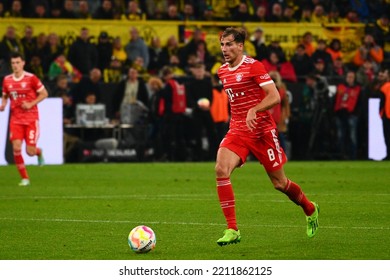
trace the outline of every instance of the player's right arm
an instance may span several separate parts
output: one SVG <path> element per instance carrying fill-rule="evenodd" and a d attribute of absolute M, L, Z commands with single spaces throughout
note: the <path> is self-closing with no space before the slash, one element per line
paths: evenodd
<path fill-rule="evenodd" d="M 2 102 L 0 106 L 0 110 L 1 112 L 4 111 L 5 108 L 7 104 L 8 100 L 8 94 L 4 91 L 6 88 L 6 86 L 4 82 L 3 81 L 2 89 L 3 87 L 2 96 Z"/>

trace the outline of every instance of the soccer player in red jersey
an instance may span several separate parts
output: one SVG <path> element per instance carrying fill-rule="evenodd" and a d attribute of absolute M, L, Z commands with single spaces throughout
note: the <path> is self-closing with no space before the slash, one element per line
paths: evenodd
<path fill-rule="evenodd" d="M 8 99 L 10 99 L 11 112 L 10 115 L 10 139 L 12 144 L 15 163 L 22 179 L 19 186 L 28 186 L 30 182 L 21 152 L 23 139 L 26 143 L 26 153 L 30 156 L 38 156 L 38 164 L 43 165 L 43 159 L 42 150 L 36 147 L 39 136 L 39 117 L 37 104 L 48 97 L 48 93 L 41 81 L 34 75 L 25 71 L 24 70 L 25 61 L 21 54 L 12 52 L 10 60 L 13 73 L 5 77 L 3 81 L 2 92 L 2 102 L 0 106 L 0 111 L 4 111 L 7 104 Z"/>
<path fill-rule="evenodd" d="M 276 189 L 284 193 L 296 204 L 301 206 L 306 216 L 307 224 L 307 235 L 312 238 L 318 230 L 318 215 L 319 209 L 317 204 L 308 200 L 299 185 L 288 179 L 285 174 L 283 167 L 287 160 L 284 152 L 279 143 L 276 125 L 268 110 L 280 102 L 280 96 L 274 83 L 265 69 L 262 63 L 250 57 L 246 56 L 243 52 L 246 35 L 245 30 L 229 27 L 222 34 L 220 40 L 221 50 L 226 62 L 218 69 L 218 75 L 229 98 L 231 113 L 230 128 L 220 145 L 217 155 L 215 170 L 216 175 L 217 191 L 221 207 L 227 223 L 227 228 L 221 238 L 216 241 L 221 246 L 239 242 L 241 237 L 237 224 L 235 210 L 235 198 L 230 177 L 233 171 L 244 164 L 248 155 L 252 153 L 264 167 L 272 183 Z"/>

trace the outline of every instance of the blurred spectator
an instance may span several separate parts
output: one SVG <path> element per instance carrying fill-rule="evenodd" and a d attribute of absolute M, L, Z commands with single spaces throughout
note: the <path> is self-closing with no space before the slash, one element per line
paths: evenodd
<path fill-rule="evenodd" d="M 8 26 L 2 40 L 0 44 L 0 59 L 3 59 L 8 62 L 9 60 L 10 54 L 13 52 L 18 52 L 22 54 L 24 56 L 25 54 L 23 45 L 20 39 L 17 35 L 16 32 L 15 27 L 11 26 Z"/>
<path fill-rule="evenodd" d="M 376 75 L 379 69 L 375 69 L 375 64 L 370 60 L 366 60 L 358 69 L 356 73 L 356 81 L 361 85 L 364 90 L 368 89 L 369 85 L 373 83 Z"/>
<path fill-rule="evenodd" d="M 148 135 L 148 141 L 147 146 L 153 149 L 154 158 L 157 159 L 161 158 L 163 151 L 162 142 L 163 144 L 162 137 L 162 104 L 159 98 L 159 92 L 163 89 L 164 85 L 161 79 L 156 76 L 152 76 L 149 80 L 147 84 L 149 95 L 149 123 L 150 129 Z"/>
<path fill-rule="evenodd" d="M 214 57 L 209 52 L 205 41 L 202 40 L 196 43 L 196 49 L 195 53 L 198 58 L 198 61 L 206 66 L 206 71 L 209 71 L 214 63 L 215 61 Z"/>
<path fill-rule="evenodd" d="M 181 61 L 183 62 L 187 61 L 189 55 L 192 54 L 196 53 L 197 51 L 198 42 L 203 41 L 204 41 L 204 35 L 201 29 L 196 28 L 193 32 L 192 35 L 191 39 L 185 44 L 181 50 Z"/>
<path fill-rule="evenodd" d="M 346 22 L 349 23 L 360 23 L 360 20 L 356 11 L 354 10 L 349 10 L 347 13 L 345 19 L 346 17 Z"/>
<path fill-rule="evenodd" d="M 73 2 L 72 0 L 65 0 L 61 11 L 60 18 L 69 19 L 74 19 L 78 17 L 74 11 L 74 7 Z"/>
<path fill-rule="evenodd" d="M 250 20 L 251 18 L 251 16 L 248 10 L 248 8 L 247 3 L 243 2 L 242 2 L 240 3 L 239 3 L 238 7 L 235 11 L 232 16 L 232 20 L 234 21 L 245 22 Z"/>
<path fill-rule="evenodd" d="M 45 79 L 45 73 L 43 68 L 42 63 L 41 57 L 37 55 L 33 55 L 31 58 L 29 65 L 26 66 L 27 73 L 28 72 L 30 72 L 34 74 L 42 81 L 46 80 Z"/>
<path fill-rule="evenodd" d="M 1 1 L 0 4 L 0 18 L 4 18 L 5 16 L 5 12 L 4 5 Z"/>
<path fill-rule="evenodd" d="M 341 42 L 339 39 L 335 38 L 334 40 L 333 38 L 329 44 L 329 45 L 326 49 L 326 51 L 330 54 L 333 61 L 337 59 L 338 58 L 342 58 L 341 43 Z"/>
<path fill-rule="evenodd" d="M 58 96 L 62 98 L 62 102 L 63 122 L 64 129 L 63 140 L 63 154 L 65 162 L 78 162 L 78 152 L 77 147 L 81 144 L 81 140 L 77 136 L 73 135 L 72 130 L 65 127 L 67 125 L 74 124 L 75 120 L 75 107 L 70 96 L 65 92 L 60 92 Z"/>
<path fill-rule="evenodd" d="M 125 65 L 127 62 L 127 54 L 123 47 L 122 42 L 120 37 L 119 36 L 114 38 L 113 43 L 112 56 L 116 57 L 120 62 L 121 60 L 122 65 Z"/>
<path fill-rule="evenodd" d="M 225 1 L 216 0 L 212 0 L 208 2 L 209 4 L 212 8 L 214 13 L 214 17 L 219 21 L 230 20 L 232 17 L 233 12 L 235 8 L 239 5 L 240 1 L 239 0 Z"/>
<path fill-rule="evenodd" d="M 167 64 L 170 68 L 175 79 L 176 78 L 185 77 L 187 73 L 185 71 L 181 66 L 182 64 L 178 55 L 172 54 L 169 59 L 169 63 Z"/>
<path fill-rule="evenodd" d="M 170 57 L 173 55 L 179 55 L 180 48 L 179 45 L 177 38 L 173 35 L 169 36 L 171 37 L 168 37 L 166 45 L 162 47 L 162 51 L 161 51 L 159 60 L 161 65 L 168 65 L 170 60 Z"/>
<path fill-rule="evenodd" d="M 366 0 L 357 0 L 359 1 L 354 0 L 350 0 L 349 2 L 351 9 L 353 9 L 357 14 L 361 22 L 367 22 L 370 16 L 370 12 Z"/>
<path fill-rule="evenodd" d="M 203 14 L 201 16 L 201 20 L 206 21 L 215 21 L 217 20 L 214 14 L 214 12 L 211 6 L 207 6 L 203 11 Z"/>
<path fill-rule="evenodd" d="M 333 62 L 331 68 L 330 66 L 329 79 L 329 83 L 332 84 L 336 85 L 342 82 L 343 81 L 348 69 L 343 62 L 341 58 L 336 58 Z"/>
<path fill-rule="evenodd" d="M 375 22 L 366 26 L 366 34 L 372 34 L 376 43 L 384 50 L 384 59 L 388 66 L 390 66 L 390 26 L 389 15 L 387 14 L 382 14 Z"/>
<path fill-rule="evenodd" d="M 338 10 L 337 6 L 332 6 L 332 7 L 329 12 L 327 16 L 328 17 L 327 22 L 330 23 L 345 23 L 346 21 L 346 19 L 342 17 L 341 17 L 339 9 Z"/>
<path fill-rule="evenodd" d="M 36 36 L 34 36 L 33 28 L 31 25 L 27 25 L 24 30 L 24 37 L 22 37 L 21 42 L 23 46 L 25 55 L 25 60 L 28 65 L 30 61 L 32 56 L 36 51 L 37 45 L 37 40 Z"/>
<path fill-rule="evenodd" d="M 133 0 L 132 0 L 128 2 L 128 6 L 125 12 L 122 16 L 122 19 L 133 20 L 131 21 L 137 20 L 141 20 L 146 19 L 146 16 L 140 8 L 137 1 Z"/>
<path fill-rule="evenodd" d="M 61 97 L 63 94 L 67 94 L 65 95 L 69 96 L 70 92 L 69 80 L 67 75 L 63 74 L 60 74 L 56 77 L 55 81 L 55 85 L 51 88 L 51 96 L 54 97 Z"/>
<path fill-rule="evenodd" d="M 281 48 L 280 41 L 278 40 L 272 40 L 270 44 L 267 47 L 267 57 L 269 57 L 269 55 L 271 52 L 275 52 L 276 53 L 278 57 L 280 62 L 285 62 L 286 60 L 286 55 L 282 47 Z"/>
<path fill-rule="evenodd" d="M 271 51 L 269 54 L 269 57 L 261 61 L 264 65 L 266 69 L 268 72 L 273 71 L 278 71 L 284 81 L 293 82 L 297 82 L 297 79 L 295 71 L 293 66 L 290 61 L 281 62 L 276 52 Z"/>
<path fill-rule="evenodd" d="M 263 35 L 263 29 L 259 27 L 258 27 L 250 38 L 250 42 L 254 45 L 256 53 L 256 59 L 260 61 L 268 56 L 268 49 L 265 43 L 265 41 Z"/>
<path fill-rule="evenodd" d="M 182 20 L 182 17 L 178 11 L 178 9 L 176 5 L 174 4 L 170 4 L 168 7 L 166 15 L 164 19 L 165 20 L 178 21 Z"/>
<path fill-rule="evenodd" d="M 307 55 L 305 51 L 305 47 L 303 44 L 299 44 L 296 48 L 295 54 L 291 57 L 290 61 L 292 64 L 296 73 L 298 81 L 302 83 L 305 82 L 306 76 L 307 75 L 313 72 L 314 68 L 313 62 L 311 58 Z"/>
<path fill-rule="evenodd" d="M 311 58 L 315 64 L 318 60 L 322 60 L 324 63 L 325 68 L 324 71 L 329 74 L 330 68 L 333 63 L 331 55 L 327 52 L 327 45 L 325 40 L 323 39 L 319 39 L 317 43 L 317 46 L 314 52 L 312 53 Z"/>
<path fill-rule="evenodd" d="M 123 69 L 121 61 L 114 56 L 113 55 L 109 64 L 106 68 L 103 69 L 103 82 L 106 83 L 119 83 L 123 78 Z"/>
<path fill-rule="evenodd" d="M 337 90 L 335 98 L 334 111 L 335 111 L 338 143 L 337 146 L 340 150 L 341 159 L 346 159 L 355 160 L 357 157 L 357 149 L 358 143 L 357 130 L 360 111 L 362 105 L 360 101 L 361 97 L 361 87 L 356 82 L 356 76 L 354 71 L 348 71 L 344 82 L 337 85 Z"/>
<path fill-rule="evenodd" d="M 134 68 L 130 67 L 128 71 L 126 79 L 121 81 L 118 85 L 114 93 L 113 104 L 113 114 L 112 119 L 120 121 L 121 113 L 122 106 L 126 104 L 131 104 L 135 106 L 140 107 L 139 109 L 143 110 L 149 106 L 149 97 L 146 85 L 143 79 L 138 76 L 138 71 Z M 138 122 L 134 119 L 134 123 Z"/>
<path fill-rule="evenodd" d="M 101 99 L 101 95 L 99 83 L 100 83 L 102 75 L 101 71 L 97 68 L 94 68 L 90 71 L 88 76 L 83 76 L 79 83 L 75 84 L 72 88 L 70 94 L 73 100 L 74 104 L 78 104 L 84 102 L 85 99 L 88 93 L 94 93 L 96 97 L 98 103 L 99 103 Z"/>
<path fill-rule="evenodd" d="M 210 109 L 210 112 L 215 125 L 216 133 L 216 141 L 217 145 L 220 143 L 226 134 L 229 128 L 229 118 L 230 120 L 229 111 L 229 105 L 228 96 L 224 90 L 222 85 L 219 81 L 219 77 L 215 74 L 211 76 L 213 89 L 212 101 Z"/>
<path fill-rule="evenodd" d="M 269 22 L 283 22 L 283 8 L 281 4 L 277 2 L 276 2 L 272 5 L 271 12 L 271 13 L 268 19 Z"/>
<path fill-rule="evenodd" d="M 206 69 L 204 63 L 198 63 L 194 68 L 193 73 L 193 77 L 189 79 L 186 85 L 187 101 L 187 106 L 193 109 L 192 114 L 193 131 L 192 133 L 195 143 L 193 159 L 197 161 L 214 160 L 216 155 L 217 147 L 217 138 L 215 125 L 210 112 L 210 106 L 213 102 L 213 86 L 210 78 L 206 76 Z M 199 102 L 201 98 L 205 98 L 209 101 L 209 105 L 205 105 Z M 208 147 L 206 148 L 202 145 L 204 136 L 207 139 Z"/>
<path fill-rule="evenodd" d="M 185 3 L 183 8 L 182 15 L 182 20 L 187 21 L 193 21 L 197 19 L 194 13 L 194 7 L 192 3 Z"/>
<path fill-rule="evenodd" d="M 111 0 L 103 0 L 101 6 L 99 7 L 98 8 L 93 15 L 94 20 L 95 19 L 99 19 L 103 20 L 104 19 L 108 20 L 110 19 L 114 19 L 114 8 Z"/>
<path fill-rule="evenodd" d="M 53 4 L 50 9 L 49 14 L 50 12 L 50 18 L 56 19 L 60 19 L 61 17 L 62 7 L 58 2 L 57 4 Z"/>
<path fill-rule="evenodd" d="M 148 20 L 149 19 L 156 20 L 160 20 L 164 18 L 164 14 L 166 10 L 167 12 L 168 6 L 168 1 L 162 0 L 145 0 L 146 6 L 147 8 L 145 12 L 146 12 Z"/>
<path fill-rule="evenodd" d="M 386 149 L 386 156 L 383 160 L 390 160 L 390 78 L 388 69 L 382 69 L 379 73 L 378 77 L 380 81 L 380 89 L 379 87 L 380 95 L 380 115 L 382 120 L 383 132 L 385 141 Z"/>
<path fill-rule="evenodd" d="M 53 80 L 57 78 L 60 75 L 67 77 L 68 81 L 72 82 L 73 83 L 77 83 L 81 80 L 82 76 L 81 72 L 70 63 L 66 58 L 64 54 L 60 54 L 50 65 L 48 73 L 48 76 L 49 80 Z"/>
<path fill-rule="evenodd" d="M 23 18 L 24 16 L 22 10 L 22 1 L 18 0 L 13 0 L 12 3 L 11 8 L 9 11 L 5 12 L 5 17 L 8 18 Z"/>
<path fill-rule="evenodd" d="M 49 53 L 48 37 L 47 37 L 45 33 L 42 32 L 37 35 L 37 46 L 34 55 L 39 56 L 42 64 L 46 61 L 46 58 Z M 46 71 L 48 68 L 47 66 Z"/>
<path fill-rule="evenodd" d="M 156 36 L 152 38 L 149 48 L 148 46 L 149 53 L 150 63 L 149 61 L 148 71 L 153 74 L 156 74 L 162 67 L 162 65 L 160 63 L 160 55 L 162 51 L 161 42 L 160 38 L 157 36 Z"/>
<path fill-rule="evenodd" d="M 287 5 L 284 10 L 283 13 L 282 21 L 285 22 L 297 22 L 297 19 L 293 16 L 295 16 L 294 13 L 295 13 L 294 8 L 293 6 Z"/>
<path fill-rule="evenodd" d="M 146 83 L 149 78 L 150 75 L 145 65 L 142 57 L 136 57 L 134 61 L 132 62 L 131 67 L 137 70 L 138 74 L 138 76 L 144 80 Z"/>
<path fill-rule="evenodd" d="M 304 23 L 308 23 L 312 22 L 312 11 L 310 7 L 308 6 L 304 6 L 302 10 L 301 15 L 299 22 Z"/>
<path fill-rule="evenodd" d="M 135 27 L 131 27 L 130 32 L 130 39 L 126 46 L 125 45 L 125 50 L 127 54 L 127 58 L 132 62 L 138 57 L 142 57 L 144 64 L 145 67 L 147 68 L 149 64 L 149 56 L 148 47 L 144 40 L 140 37 L 138 29 Z"/>
<path fill-rule="evenodd" d="M 287 152 L 287 140 L 288 124 L 290 116 L 290 104 L 286 86 L 283 82 L 281 77 L 278 71 L 270 71 L 269 74 L 273 81 L 274 81 L 275 85 L 278 90 L 280 97 L 280 102 L 269 110 L 277 126 L 280 143 L 281 147 Z"/>
<path fill-rule="evenodd" d="M 159 93 L 159 99 L 161 99 L 162 113 L 162 135 L 164 152 L 162 150 L 162 159 L 171 160 L 171 161 L 184 160 L 187 158 L 186 141 L 185 135 L 188 129 L 186 125 L 186 118 L 185 114 L 187 103 L 186 89 L 184 85 L 175 80 L 171 69 L 166 65 L 161 71 L 161 75 L 165 85 Z"/>
<path fill-rule="evenodd" d="M 267 22 L 267 10 L 266 6 L 262 5 L 258 7 L 257 7 L 256 11 L 253 17 L 252 16 L 252 21 L 255 22 Z"/>
<path fill-rule="evenodd" d="M 88 75 L 90 71 L 98 65 L 98 55 L 97 50 L 95 45 L 89 42 L 89 31 L 87 28 L 83 27 L 80 32 L 80 35 L 75 41 L 69 48 L 68 59 L 76 68 L 80 70 L 83 75 Z"/>
<path fill-rule="evenodd" d="M 31 17 L 33 18 L 37 18 L 41 19 L 48 18 L 49 16 L 46 6 L 42 3 L 38 3 L 34 5 L 33 12 L 31 13 Z"/>
<path fill-rule="evenodd" d="M 356 67 L 358 67 L 362 65 L 366 60 L 371 60 L 375 63 L 377 64 L 377 68 L 379 68 L 379 66 L 382 62 L 384 58 L 383 50 L 380 46 L 375 43 L 374 38 L 371 34 L 366 34 L 363 39 L 363 42 L 361 46 L 357 49 L 353 58 L 353 62 Z"/>
<path fill-rule="evenodd" d="M 43 63 L 44 68 L 45 72 L 49 70 L 50 65 L 59 55 L 64 53 L 65 49 L 63 45 L 61 44 L 60 39 L 56 33 L 50 33 L 47 37 L 47 52 L 45 56 L 45 59 Z"/>
<path fill-rule="evenodd" d="M 89 6 L 88 1 L 82 0 L 80 1 L 79 2 L 79 10 L 77 16 L 78 18 L 83 19 L 90 19 L 92 18 L 92 14 L 89 9 Z"/>
<path fill-rule="evenodd" d="M 314 69 L 313 73 L 314 73 L 321 76 L 328 77 L 330 74 L 330 67 L 327 67 L 327 65 L 325 61 L 321 58 L 317 58 L 316 60 L 313 60 L 314 65 Z"/>
<path fill-rule="evenodd" d="M 103 73 L 103 69 L 107 68 L 109 65 L 111 61 L 113 54 L 113 45 L 107 32 L 103 31 L 99 33 L 98 42 L 96 46 L 98 57 L 98 67 Z"/>
<path fill-rule="evenodd" d="M 312 14 L 311 22 L 316 23 L 323 23 L 327 22 L 327 16 L 324 9 L 324 6 L 320 4 L 316 4 L 314 8 Z"/>
<path fill-rule="evenodd" d="M 313 42 L 313 36 L 311 32 L 306 32 L 302 35 L 301 42 L 305 47 L 305 51 L 308 56 L 311 57 L 312 54 L 314 53 L 315 49 Z"/>

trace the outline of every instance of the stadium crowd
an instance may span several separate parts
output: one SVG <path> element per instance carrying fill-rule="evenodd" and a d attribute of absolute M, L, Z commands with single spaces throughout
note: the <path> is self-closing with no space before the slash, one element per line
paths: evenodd
<path fill-rule="evenodd" d="M 369 97 L 378 97 L 378 88 L 389 79 L 388 73 L 390 58 L 389 1 L 354 1 L 350 0 L 338 1 L 304 0 L 300 1 L 244 0 L 222 1 L 213 0 L 193 1 L 148 1 L 111 1 L 33 0 L 29 1 L 9 0 L 0 0 L 0 18 L 36 18 L 136 20 L 217 21 L 256 22 L 260 25 L 265 22 L 362 23 L 366 26 L 362 42 L 350 62 L 343 59 L 341 41 L 335 38 L 329 42 L 322 39 L 315 41 L 310 31 L 303 35 L 292 56 L 288 57 L 278 41 L 266 44 L 264 40 L 265 31 L 260 27 L 248 36 L 248 44 L 252 44 L 255 50 L 256 58 L 262 62 L 273 78 L 279 90 L 285 92 L 287 102 L 283 102 L 274 114 L 280 132 L 282 144 L 292 159 L 350 159 L 367 158 L 367 101 Z M 136 133 L 118 144 L 124 146 L 135 145 L 141 161 L 148 155 L 155 160 L 183 161 L 188 160 L 214 160 L 216 149 L 228 127 L 228 102 L 215 72 L 223 62 L 223 56 L 210 54 L 201 29 L 194 30 L 191 40 L 183 44 L 173 35 L 164 43 L 157 36 L 149 43 L 144 41 L 137 27 L 130 24 L 130 38 L 127 43 L 103 30 L 99 35 L 97 43 L 91 42 L 88 26 L 81 28 L 78 38 L 69 46 L 65 46 L 57 33 L 35 34 L 33 25 L 27 25 L 20 39 L 14 26 L 8 26 L 0 44 L 0 79 L 10 73 L 8 59 L 11 52 L 18 51 L 25 56 L 27 70 L 38 76 L 47 86 L 50 96 L 63 98 L 64 125 L 75 123 L 75 109 L 77 104 L 105 103 L 107 107 L 107 116 L 112 124 L 120 123 L 124 103 L 132 105 L 132 120 Z M 66 161 L 78 161 L 75 150 L 88 146 L 87 142 L 106 137 L 101 130 L 84 140 L 73 130 L 65 127 L 64 150 Z M 344 104 L 343 99 L 351 92 L 357 93 L 351 102 Z M 211 105 L 197 102 L 204 97 L 211 101 Z M 329 93 L 329 85 L 337 88 L 333 94 Z M 184 92 L 184 99 L 180 99 L 180 92 Z"/>

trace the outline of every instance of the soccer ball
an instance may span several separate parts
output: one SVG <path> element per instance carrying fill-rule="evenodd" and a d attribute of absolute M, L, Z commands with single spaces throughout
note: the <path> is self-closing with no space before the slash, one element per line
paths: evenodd
<path fill-rule="evenodd" d="M 156 241 L 156 237 L 154 232 L 151 228 L 144 225 L 139 225 L 131 230 L 128 237 L 128 243 L 133 252 L 140 253 L 146 253 L 154 249 L 155 247 Z"/>

